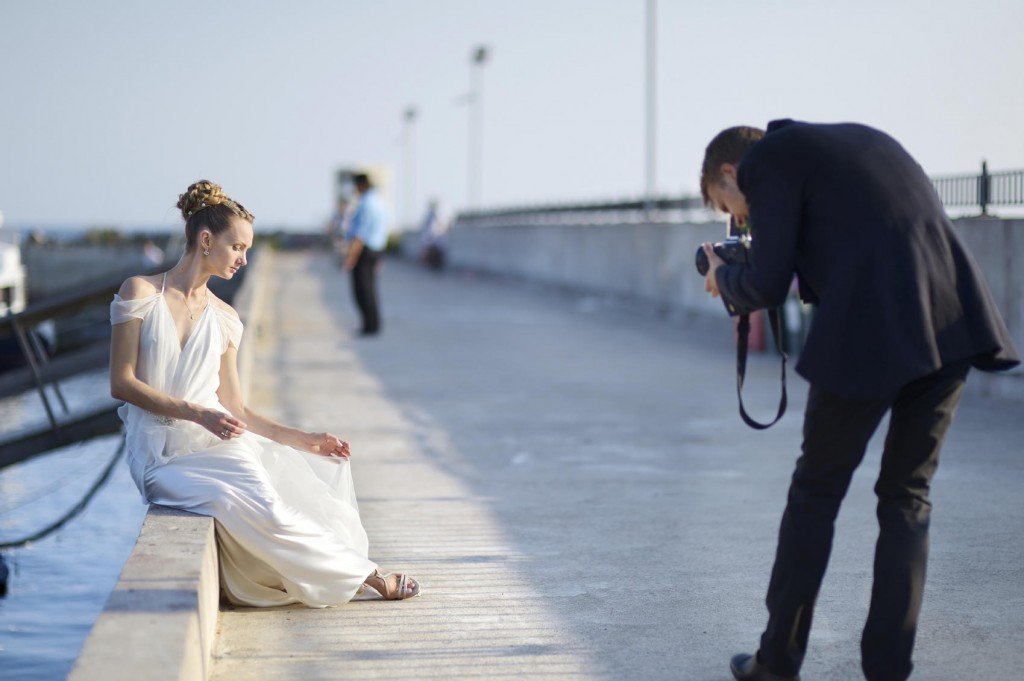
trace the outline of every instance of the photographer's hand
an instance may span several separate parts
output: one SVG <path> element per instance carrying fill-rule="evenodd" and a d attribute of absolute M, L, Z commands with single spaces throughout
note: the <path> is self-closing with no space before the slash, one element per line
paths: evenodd
<path fill-rule="evenodd" d="M 709 268 L 705 278 L 705 291 L 711 294 L 711 296 L 717 298 L 720 294 L 717 284 L 716 277 L 716 272 L 718 267 L 725 264 L 723 260 L 714 251 L 711 242 L 705 242 L 702 247 L 709 261 Z"/>

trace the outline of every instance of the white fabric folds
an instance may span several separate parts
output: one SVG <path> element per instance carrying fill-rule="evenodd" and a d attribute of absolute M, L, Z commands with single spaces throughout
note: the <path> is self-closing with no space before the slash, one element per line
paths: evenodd
<path fill-rule="evenodd" d="M 215 518 L 220 555 L 222 588 L 235 605 L 274 606 L 300 602 L 315 608 L 348 603 L 376 565 L 367 558 L 368 540 L 360 520 L 349 462 L 295 450 L 252 433 L 224 442 L 197 424 L 161 417 L 126 402 L 118 411 L 125 425 L 128 465 L 144 500 Z M 218 399 L 220 357 L 230 345 L 239 346 L 244 326 L 232 313 L 209 303 L 200 315 L 183 347 L 179 345 L 177 330 L 162 291 L 144 298 L 125 300 L 116 294 L 110 309 L 111 325 L 142 319 L 136 376 L 156 390 L 203 406 L 227 412 Z"/>

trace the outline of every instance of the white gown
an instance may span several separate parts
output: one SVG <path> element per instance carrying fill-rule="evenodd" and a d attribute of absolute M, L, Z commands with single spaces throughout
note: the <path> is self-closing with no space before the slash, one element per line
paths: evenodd
<path fill-rule="evenodd" d="M 126 402 L 118 411 L 126 427 L 127 460 L 134 480 L 145 501 L 210 516 L 216 520 L 222 588 L 232 603 L 253 606 L 274 606 L 300 602 L 315 608 L 348 603 L 376 565 L 367 558 L 368 539 L 360 521 L 349 462 L 299 451 L 249 432 L 225 442 L 195 423 L 158 416 Z M 111 305 L 111 325 L 143 319 L 136 371 L 138 378 L 157 390 L 192 403 L 227 412 L 218 399 L 220 359 L 230 344 L 238 347 L 244 327 L 235 316 L 209 303 L 195 324 L 183 348 L 179 345 L 176 327 L 163 295 L 163 287 L 158 294 L 127 301 L 116 295 Z"/>

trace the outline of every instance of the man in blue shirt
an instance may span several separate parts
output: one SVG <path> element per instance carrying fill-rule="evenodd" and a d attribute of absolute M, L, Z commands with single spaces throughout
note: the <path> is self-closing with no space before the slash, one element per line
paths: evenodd
<path fill-rule="evenodd" d="M 376 289 L 376 273 L 380 257 L 386 245 L 388 236 L 388 220 L 386 212 L 375 189 L 366 174 L 357 174 L 353 179 L 359 198 L 357 206 L 352 216 L 350 227 L 347 235 L 348 249 L 344 264 L 345 269 L 352 273 L 353 293 L 362 318 L 361 336 L 370 336 L 379 334 L 381 325 Z"/>

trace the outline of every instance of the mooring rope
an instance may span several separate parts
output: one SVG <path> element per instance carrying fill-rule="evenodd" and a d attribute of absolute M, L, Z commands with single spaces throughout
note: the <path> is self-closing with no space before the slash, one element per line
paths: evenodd
<path fill-rule="evenodd" d="M 77 468 L 73 468 L 38 488 L 17 497 L 9 504 L 0 507 L 0 517 L 7 515 L 18 509 L 38 502 L 47 496 L 62 490 L 82 478 L 82 474 L 88 470 L 95 469 L 101 458 L 105 459 L 106 455 L 99 451 L 97 456 L 93 456 L 94 460 L 85 459 Z M 82 450 L 89 442 L 84 441 L 77 444 L 77 451 Z M 0 475 L 4 474 L 0 469 Z"/>
<path fill-rule="evenodd" d="M 41 539 L 56 531 L 69 521 L 81 513 L 100 489 L 110 477 L 126 446 L 126 439 L 122 437 L 121 442 L 114 454 L 99 477 L 88 490 L 79 502 L 60 518 L 46 527 L 26 537 L 12 541 L 0 542 L 0 549 L 18 548 L 30 543 Z"/>

